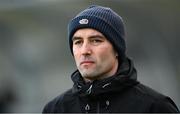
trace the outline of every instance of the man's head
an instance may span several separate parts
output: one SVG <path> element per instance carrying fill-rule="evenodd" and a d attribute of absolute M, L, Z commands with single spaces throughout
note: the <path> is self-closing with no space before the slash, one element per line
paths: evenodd
<path fill-rule="evenodd" d="M 75 44 L 76 35 L 81 33 L 85 33 L 80 37 L 83 38 L 83 43 L 87 41 L 88 41 L 88 36 L 84 36 L 86 32 L 89 33 L 93 32 L 96 33 L 101 34 L 105 40 L 106 41 L 111 45 L 109 47 L 111 51 L 110 52 L 106 52 L 106 55 L 104 56 L 113 56 L 113 53 L 115 53 L 114 55 L 116 56 L 115 59 L 119 65 L 124 60 L 125 56 L 126 46 L 124 36 L 125 38 L 125 32 L 123 23 L 122 19 L 119 15 L 109 8 L 100 6 L 91 6 L 81 12 L 75 17 L 70 21 L 68 28 L 68 32 L 70 48 L 73 55 L 74 55 L 77 66 L 78 67 L 76 55 Z M 101 61 L 102 63 L 106 61 Z M 108 63 L 110 64 L 114 63 L 112 62 L 113 63 Z M 79 70 L 81 69 L 79 68 L 78 68 Z M 89 29 L 89 32 L 87 32 L 88 31 Z M 82 75 L 81 71 L 80 72 Z"/>
<path fill-rule="evenodd" d="M 103 34 L 94 29 L 88 28 L 84 28 L 76 31 L 73 36 L 73 54 L 75 59 L 76 65 L 82 76 L 86 80 L 90 80 L 101 79 L 106 78 L 115 74 L 117 70 L 118 66 L 118 57 L 117 59 L 118 54 L 117 53 L 114 49 L 112 45 Z"/>

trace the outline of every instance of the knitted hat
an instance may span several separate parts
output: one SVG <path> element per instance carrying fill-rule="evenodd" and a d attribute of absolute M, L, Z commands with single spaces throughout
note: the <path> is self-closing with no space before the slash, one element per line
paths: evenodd
<path fill-rule="evenodd" d="M 71 51 L 72 54 L 72 38 L 74 34 L 78 29 L 85 28 L 91 28 L 96 30 L 102 33 L 112 44 L 115 50 L 117 51 L 118 55 L 120 61 L 124 59 L 125 57 L 126 46 L 125 41 L 125 31 L 123 21 L 121 17 L 115 12 L 111 9 L 107 7 L 97 6 L 98 5 L 95 5 L 91 6 L 81 12 L 70 21 L 68 27 L 68 31 L 69 43 Z"/>

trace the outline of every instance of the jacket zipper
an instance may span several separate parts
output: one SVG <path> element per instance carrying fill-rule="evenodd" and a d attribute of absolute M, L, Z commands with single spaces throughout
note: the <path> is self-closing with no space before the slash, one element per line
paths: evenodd
<path fill-rule="evenodd" d="M 100 113 L 100 103 L 101 102 L 97 101 L 97 113 Z"/>

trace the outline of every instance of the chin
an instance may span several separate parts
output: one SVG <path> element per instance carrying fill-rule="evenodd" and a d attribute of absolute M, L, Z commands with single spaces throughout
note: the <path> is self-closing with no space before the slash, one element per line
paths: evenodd
<path fill-rule="evenodd" d="M 86 78 L 90 78 L 94 77 L 94 74 L 92 73 L 85 72 L 81 73 L 82 76 Z"/>
<path fill-rule="evenodd" d="M 82 69 L 84 70 L 79 70 L 82 76 L 82 77 L 87 78 L 95 78 L 99 75 L 98 74 L 95 70 L 87 69 Z"/>

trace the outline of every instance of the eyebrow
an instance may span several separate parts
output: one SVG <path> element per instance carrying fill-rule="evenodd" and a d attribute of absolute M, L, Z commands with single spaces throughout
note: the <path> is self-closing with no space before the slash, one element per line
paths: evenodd
<path fill-rule="evenodd" d="M 105 36 L 101 35 L 92 35 L 87 38 L 105 38 Z M 80 36 L 73 36 L 72 41 L 80 39 L 82 39 L 82 37 Z"/>

